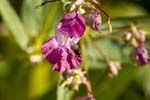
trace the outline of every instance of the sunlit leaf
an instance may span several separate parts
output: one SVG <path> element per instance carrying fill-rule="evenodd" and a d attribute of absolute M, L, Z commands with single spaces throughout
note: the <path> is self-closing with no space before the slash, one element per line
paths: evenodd
<path fill-rule="evenodd" d="M 57 100 L 71 100 L 72 96 L 73 96 L 74 92 L 63 87 L 59 86 L 58 85 L 57 92 Z"/>
<path fill-rule="evenodd" d="M 24 0 L 23 3 L 22 10 L 21 14 L 22 12 L 22 16 L 24 24 L 24 25 L 29 35 L 34 36 L 35 36 L 39 33 L 39 29 L 42 23 L 43 19 L 43 12 L 42 14 L 43 7 L 41 7 L 37 9 L 33 8 L 35 7 L 35 5 L 39 4 L 44 0 Z"/>
<path fill-rule="evenodd" d="M 15 39 L 22 49 L 25 49 L 27 45 L 28 41 L 28 37 L 25 31 L 19 18 L 14 10 L 7 0 L 0 0 L 0 12 L 2 17 L 4 21 L 7 25 Z"/>

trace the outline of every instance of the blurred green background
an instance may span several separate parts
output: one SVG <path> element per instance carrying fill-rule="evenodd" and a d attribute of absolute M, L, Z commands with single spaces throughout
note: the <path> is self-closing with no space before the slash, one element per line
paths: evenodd
<path fill-rule="evenodd" d="M 50 37 L 54 35 L 56 25 L 65 12 L 64 13 L 63 4 L 59 2 L 48 4 L 43 7 L 36 9 L 34 7 L 42 2 L 42 0 L 0 0 L 0 100 L 72 100 L 72 98 L 79 96 L 86 96 L 85 86 L 81 86 L 79 91 L 75 92 L 64 90 L 57 88 L 59 76 L 58 72 L 52 72 L 52 67 L 43 57 L 41 53 L 41 44 L 45 41 Z M 110 39 L 103 37 L 97 33 L 91 30 L 87 27 L 87 32 L 93 32 L 93 37 L 96 38 L 95 42 L 105 53 L 111 60 L 117 60 L 122 62 L 122 69 L 117 77 L 113 78 L 113 79 L 106 76 L 105 70 L 106 66 L 106 63 L 98 53 L 91 45 L 88 41 L 85 41 L 87 59 L 86 59 L 89 69 L 89 78 L 92 84 L 92 87 L 96 100 L 150 100 L 150 65 L 147 65 L 147 67 L 140 67 L 133 65 L 128 56 L 130 52 L 131 48 L 118 39 Z M 118 36 L 125 30 L 119 27 L 129 26 L 130 24 L 134 24 L 139 26 L 139 28 L 145 30 L 147 33 L 147 40 L 146 45 L 150 54 L 150 19 L 149 15 L 150 11 L 150 0 L 100 0 L 100 2 L 105 11 L 109 13 L 112 19 L 112 25 L 114 29 L 112 34 Z M 102 33 L 108 34 L 108 32 L 105 21 L 105 16 L 102 26 Z"/>

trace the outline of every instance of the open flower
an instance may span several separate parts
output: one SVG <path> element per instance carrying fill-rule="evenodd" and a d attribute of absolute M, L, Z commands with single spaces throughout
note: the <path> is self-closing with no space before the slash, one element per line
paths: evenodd
<path fill-rule="evenodd" d="M 76 53 L 76 51 L 71 47 L 78 47 L 77 44 L 77 43 L 85 31 L 85 21 L 83 17 L 78 13 L 72 12 L 74 13 L 69 13 L 64 16 L 57 25 L 56 28 L 56 32 L 55 36 L 51 38 L 46 42 L 42 45 L 42 52 L 45 58 L 52 64 L 54 64 L 53 70 L 55 71 L 62 72 L 72 69 L 79 65 L 81 62 L 82 61 L 80 55 Z"/>
<path fill-rule="evenodd" d="M 81 62 L 81 57 L 75 54 L 75 53 L 71 48 L 66 46 L 67 45 L 63 45 L 58 42 L 56 37 L 53 37 L 51 38 L 46 42 L 42 45 L 42 52 L 44 56 L 48 61 L 49 62 L 52 64 L 54 64 L 53 70 L 56 71 L 60 72 L 64 72 L 64 71 L 72 69 L 79 65 Z"/>
<path fill-rule="evenodd" d="M 69 13 L 64 16 L 63 19 L 61 19 L 59 23 L 57 25 L 56 29 L 56 33 L 67 33 L 69 37 L 73 37 L 78 38 L 82 36 L 85 31 L 86 25 L 85 26 L 85 21 L 81 14 L 73 12 L 74 13 Z"/>

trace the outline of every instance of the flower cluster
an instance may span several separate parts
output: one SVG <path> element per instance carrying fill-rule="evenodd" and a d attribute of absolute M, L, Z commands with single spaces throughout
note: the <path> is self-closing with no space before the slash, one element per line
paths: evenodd
<path fill-rule="evenodd" d="M 73 90 L 78 90 L 79 86 L 82 84 L 86 85 L 88 97 L 79 97 L 74 100 L 95 100 L 93 97 L 90 81 L 87 78 L 87 74 L 86 76 L 87 70 L 86 72 L 84 68 L 80 67 L 77 69 L 76 67 L 80 65 L 82 61 L 82 57 L 78 43 L 84 34 L 86 30 L 86 25 L 87 25 L 92 29 L 98 32 L 101 31 L 101 27 L 102 19 L 100 14 L 101 10 L 107 17 L 107 22 L 110 33 L 112 32 L 112 28 L 110 22 L 110 18 L 108 14 L 103 10 L 99 7 L 99 3 L 95 0 L 90 0 L 89 2 L 84 0 L 76 0 L 72 2 L 68 2 L 65 7 L 66 11 L 67 11 L 63 18 L 60 20 L 56 26 L 55 33 L 55 35 L 42 45 L 42 53 L 48 62 L 54 65 L 53 67 L 53 71 L 61 72 L 62 75 L 61 80 L 61 86 L 66 87 Z M 122 37 L 122 38 L 124 42 L 129 44 L 133 47 L 131 52 L 130 55 L 131 60 L 135 63 L 143 66 L 147 64 L 150 60 L 149 56 L 145 47 L 145 32 L 142 31 L 137 29 L 134 25 L 132 25 L 130 31 L 124 33 Z M 118 74 L 121 69 L 121 63 L 118 61 L 113 61 L 109 60 L 99 47 L 90 39 L 89 40 L 107 62 L 107 66 L 106 70 L 109 77 L 113 77 L 118 75 Z M 88 7 L 90 10 L 86 12 L 84 8 L 84 7 Z M 51 0 L 54 1 L 58 1 L 56 0 Z M 50 2 L 52 1 L 48 1 L 46 2 Z M 43 5 L 45 4 L 44 2 Z"/>
<path fill-rule="evenodd" d="M 127 43 L 131 44 L 133 47 L 132 52 L 131 50 L 130 56 L 131 60 L 136 64 L 143 66 L 147 64 L 148 62 L 149 64 L 149 56 L 146 48 L 145 47 L 145 34 L 147 34 L 143 31 L 136 29 L 138 28 L 132 25 L 131 28 L 131 32 L 125 32 L 123 36 L 124 41 Z"/>
<path fill-rule="evenodd" d="M 100 31 L 101 21 L 101 17 L 98 10 L 92 6 L 89 2 L 85 2 L 84 0 L 76 0 L 73 2 L 71 2 L 67 4 L 65 8 L 66 8 L 67 13 L 64 16 L 58 23 L 56 26 L 55 33 L 56 34 L 47 41 L 48 42 L 43 43 L 41 50 L 42 50 L 42 53 L 48 62 L 54 65 L 53 67 L 53 71 L 61 72 L 63 77 L 62 76 L 61 82 L 61 86 L 66 87 L 73 90 L 78 90 L 79 86 L 82 84 L 84 84 L 87 88 L 87 92 L 90 92 L 88 96 L 88 97 L 74 99 L 77 100 L 94 100 L 91 88 L 90 83 L 87 78 L 86 73 L 82 68 L 76 69 L 75 68 L 81 64 L 82 60 L 82 55 L 80 54 L 80 50 L 78 45 L 77 45 L 80 39 L 84 34 L 86 29 L 86 25 L 88 25 L 92 29 L 96 31 Z M 90 13 L 86 14 L 85 15 L 82 11 L 84 10 L 80 7 L 82 6 L 86 6 L 86 8 L 88 4 L 90 9 L 92 7 L 93 9 Z M 42 5 L 46 4 L 45 3 L 45 2 L 41 4 Z M 84 16 L 87 15 L 88 15 L 88 17 Z"/>
<path fill-rule="evenodd" d="M 147 64 L 149 61 L 149 56 L 147 52 L 147 49 L 145 47 L 145 37 L 146 33 L 143 31 L 137 29 L 136 27 L 132 26 L 133 35 L 134 35 L 136 43 L 137 41 L 137 46 L 136 44 L 135 49 L 134 47 L 130 55 L 132 61 L 138 64 L 143 66 Z"/>
<path fill-rule="evenodd" d="M 42 45 L 42 52 L 45 58 L 52 64 L 54 64 L 53 70 L 56 71 L 60 72 L 64 72 L 74 68 L 80 64 L 82 60 L 82 57 L 81 59 L 79 48 L 77 44 L 84 33 L 86 28 L 86 24 L 90 26 L 93 29 L 97 31 L 99 31 L 100 30 L 101 18 L 99 14 L 95 11 L 90 14 L 89 13 L 89 17 L 87 20 L 89 21 L 86 21 L 82 14 L 79 12 L 70 12 L 65 15 L 58 23 L 56 27 L 55 34 L 55 35 Z M 86 23 L 87 22 L 89 23 Z"/>

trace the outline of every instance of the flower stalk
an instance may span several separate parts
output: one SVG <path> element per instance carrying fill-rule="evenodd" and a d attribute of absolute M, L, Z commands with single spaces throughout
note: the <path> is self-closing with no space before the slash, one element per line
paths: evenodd
<path fill-rule="evenodd" d="M 90 39 L 90 41 L 93 47 L 97 48 L 96 49 L 103 58 L 107 63 L 108 65 L 110 61 L 109 59 L 104 53 L 101 49 L 101 48 L 98 47 L 92 39 Z"/>

